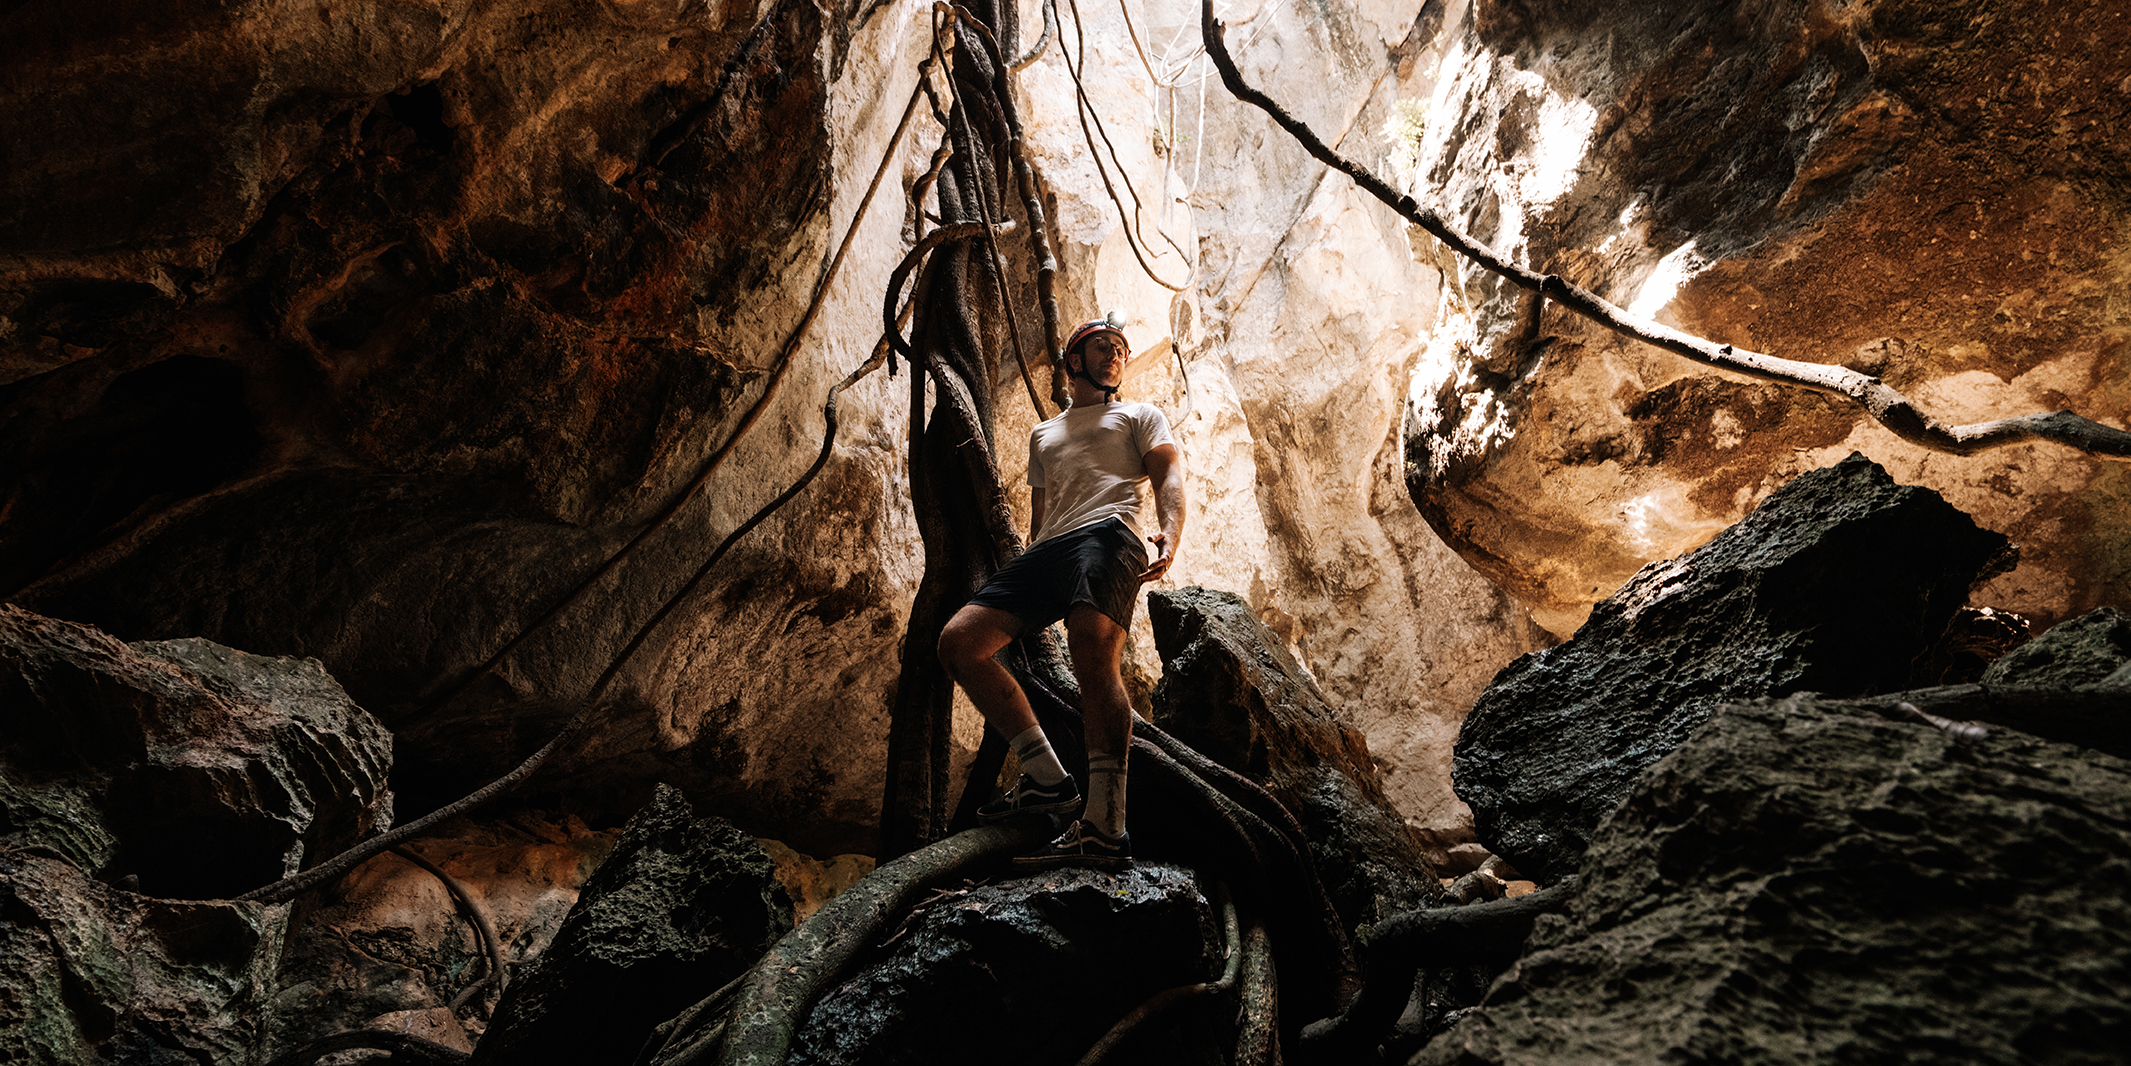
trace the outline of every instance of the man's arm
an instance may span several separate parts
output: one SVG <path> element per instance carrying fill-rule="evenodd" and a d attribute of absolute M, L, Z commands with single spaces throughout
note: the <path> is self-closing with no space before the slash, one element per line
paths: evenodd
<path fill-rule="evenodd" d="M 1165 443 L 1145 452 L 1144 461 L 1153 490 L 1160 531 L 1146 538 L 1155 546 L 1156 554 L 1139 578 L 1144 582 L 1160 579 L 1172 565 L 1178 547 L 1185 519 L 1184 464 L 1175 445 Z"/>

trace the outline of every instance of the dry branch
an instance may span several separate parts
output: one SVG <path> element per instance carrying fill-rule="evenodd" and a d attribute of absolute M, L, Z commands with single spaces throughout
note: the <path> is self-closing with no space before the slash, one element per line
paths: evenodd
<path fill-rule="evenodd" d="M 1961 455 L 2033 440 L 2051 441 L 2105 459 L 2131 462 L 2131 433 L 2061 410 L 1957 426 L 1943 424 L 1877 378 L 1844 367 L 1786 359 L 1720 344 L 1635 316 L 1590 291 L 1553 274 L 1541 274 L 1508 261 L 1481 242 L 1448 224 L 1437 211 L 1399 193 L 1375 174 L 1331 149 L 1306 125 L 1243 80 L 1222 39 L 1223 26 L 1213 18 L 1211 0 L 1201 0 L 1202 33 L 1206 49 L 1232 94 L 1264 111 L 1316 158 L 1342 174 L 1459 254 L 1524 290 L 1542 295 L 1612 331 L 1709 366 L 1777 383 L 1849 398 L 1898 437 L 1927 449 Z"/>

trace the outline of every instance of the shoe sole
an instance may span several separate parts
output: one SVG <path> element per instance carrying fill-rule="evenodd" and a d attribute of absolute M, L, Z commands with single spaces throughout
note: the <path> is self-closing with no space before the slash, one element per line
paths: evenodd
<path fill-rule="evenodd" d="M 1069 813 L 1077 815 L 1084 802 L 1084 797 L 1076 797 L 1071 799 L 1044 804 L 1023 806 L 990 814 L 979 812 L 978 817 L 981 824 L 994 824 L 1019 817 L 1039 815 L 1054 816 L 1064 815 Z"/>

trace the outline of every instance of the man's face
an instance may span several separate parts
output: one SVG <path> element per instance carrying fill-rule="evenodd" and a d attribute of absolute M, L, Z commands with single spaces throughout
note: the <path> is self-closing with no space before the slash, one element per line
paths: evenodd
<path fill-rule="evenodd" d="M 1129 355 L 1129 347 L 1120 334 L 1104 332 L 1089 338 L 1081 347 L 1083 370 L 1088 376 L 1105 385 L 1117 385 L 1121 382 Z"/>

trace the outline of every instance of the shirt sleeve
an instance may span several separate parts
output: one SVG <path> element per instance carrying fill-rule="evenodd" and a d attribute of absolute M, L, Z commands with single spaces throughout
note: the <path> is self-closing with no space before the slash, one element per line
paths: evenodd
<path fill-rule="evenodd" d="M 1151 404 L 1143 404 L 1133 421 L 1138 451 L 1141 456 L 1162 445 L 1175 443 L 1165 416 L 1159 408 Z"/>
<path fill-rule="evenodd" d="M 1045 486 L 1042 465 L 1038 448 L 1038 430 L 1032 429 L 1029 442 L 1029 453 L 1026 477 L 1029 487 L 1040 489 Z"/>

